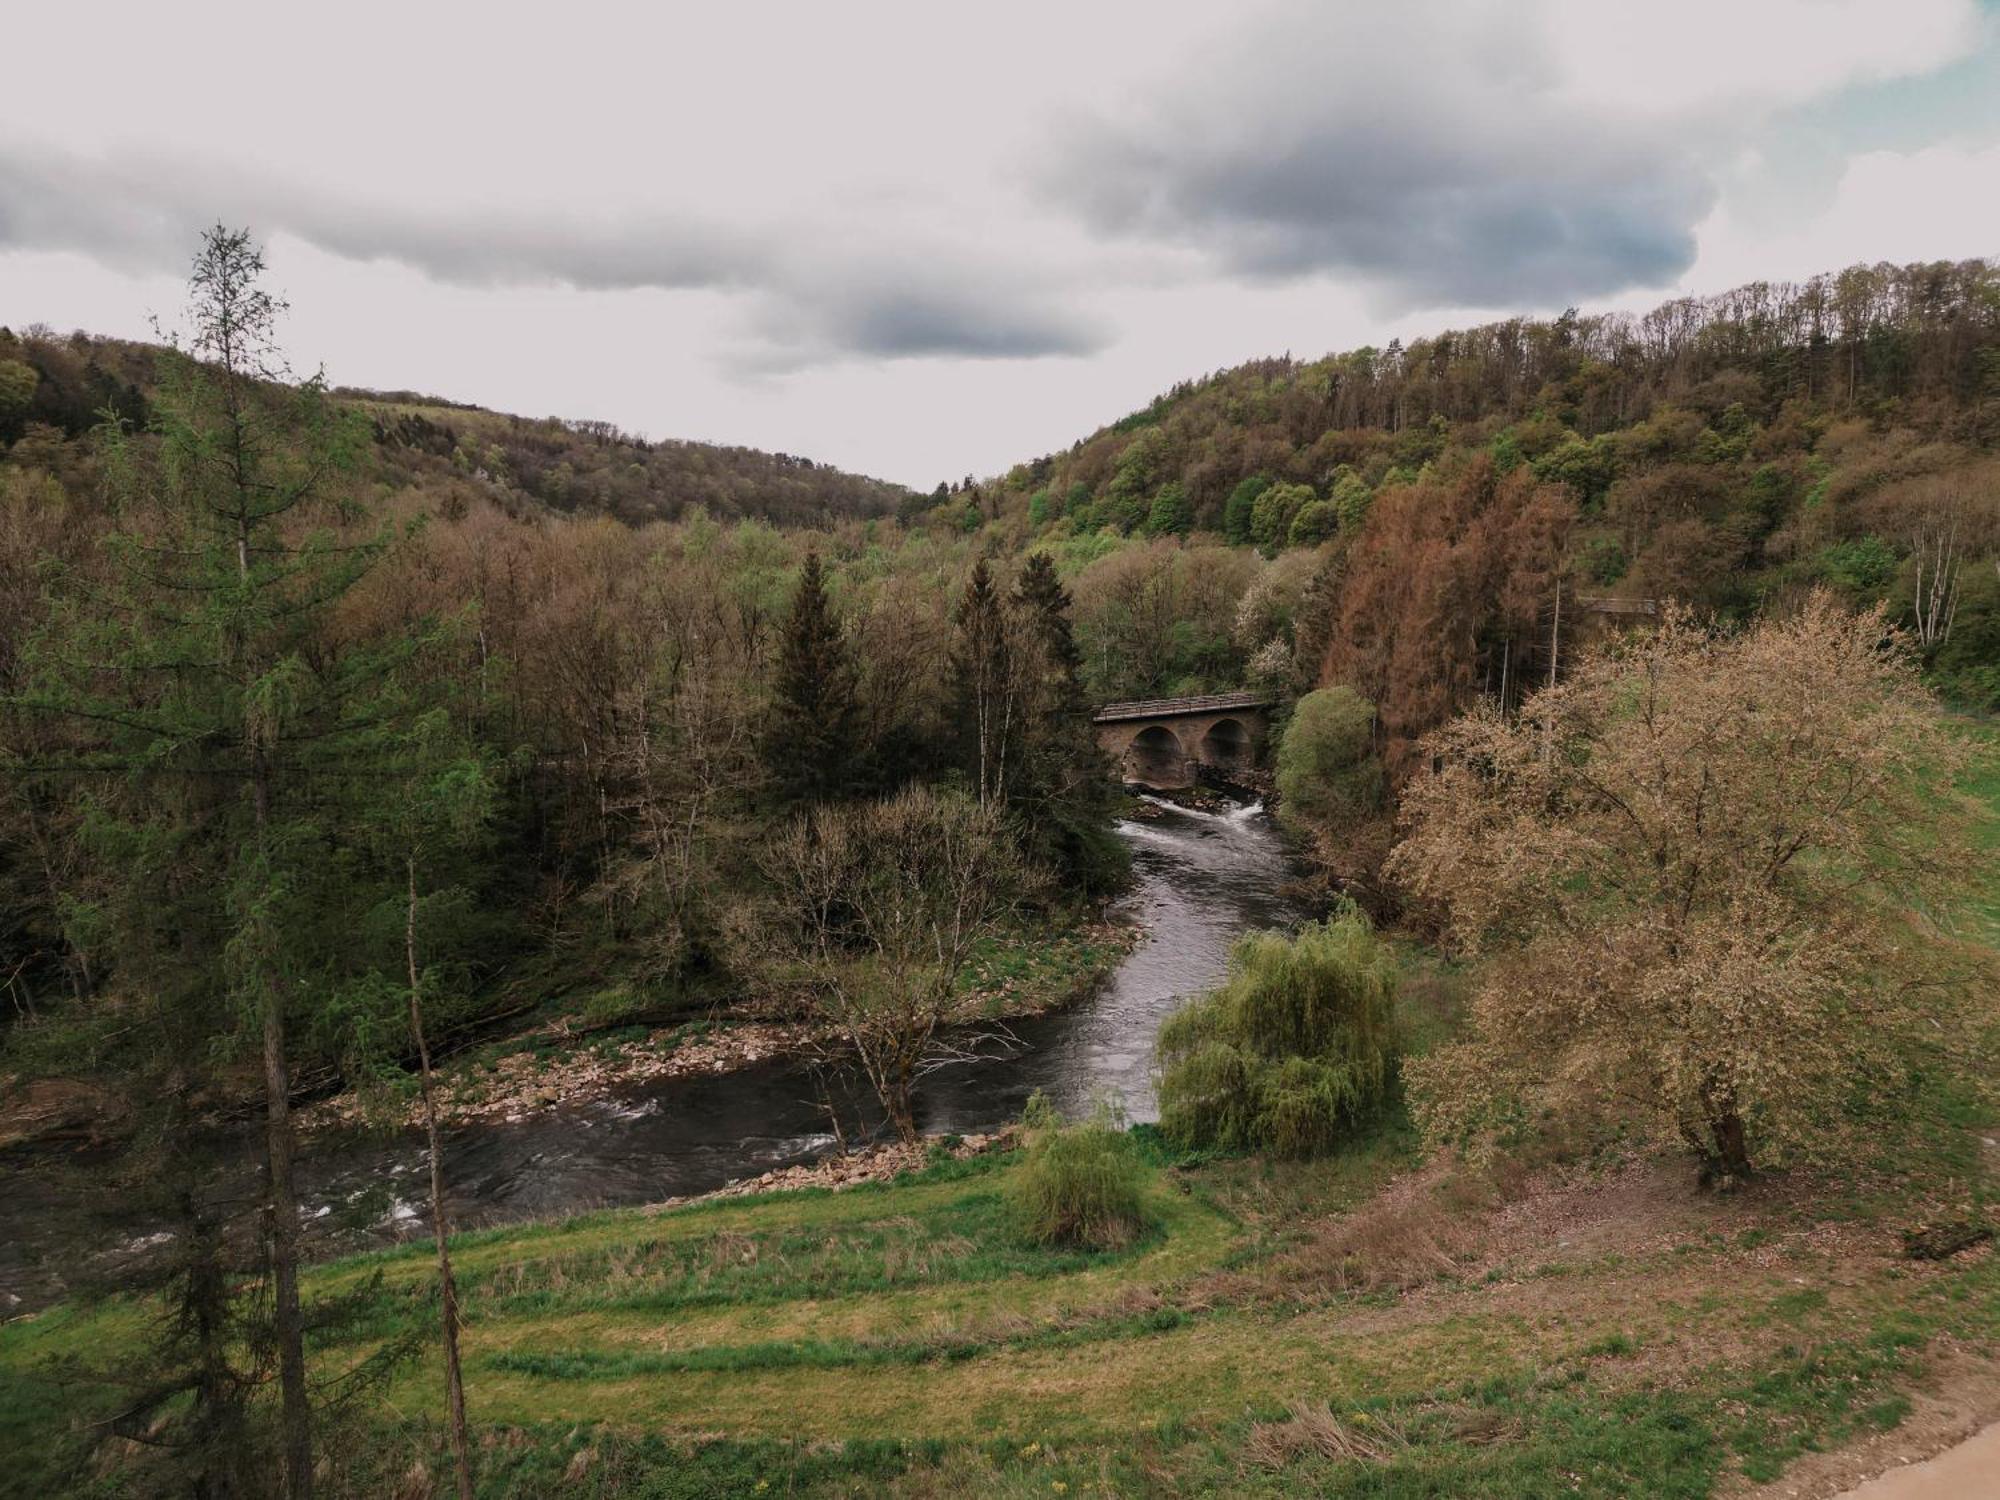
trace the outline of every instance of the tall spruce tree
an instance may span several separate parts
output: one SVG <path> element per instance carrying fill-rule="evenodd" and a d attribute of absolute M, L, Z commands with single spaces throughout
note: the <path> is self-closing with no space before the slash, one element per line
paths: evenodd
<path fill-rule="evenodd" d="M 984 558 L 976 563 L 954 616 L 955 632 L 951 660 L 967 769 L 973 778 L 981 808 L 1006 808 L 1020 727 L 1018 683 L 1015 674 L 1013 628 L 1005 598 Z"/>
<path fill-rule="evenodd" d="M 825 572 L 817 551 L 811 551 L 804 562 L 790 614 L 784 625 L 771 707 L 763 738 L 763 758 L 781 802 L 799 807 L 838 799 L 853 792 L 861 779 L 856 664 L 826 588 Z"/>
<path fill-rule="evenodd" d="M 1046 552 L 1030 553 L 1016 582 L 1012 600 L 1020 660 L 1016 673 L 1024 709 L 1015 798 L 1023 813 L 1032 854 L 1090 892 L 1103 891 L 1121 882 L 1127 865 L 1121 844 L 1110 834 L 1116 800 L 1111 767 L 1097 743 L 1092 724 L 1092 704 L 1082 679 L 1083 655 L 1075 640 L 1070 615 L 1071 599 Z"/>
<path fill-rule="evenodd" d="M 325 785 L 354 775 L 379 730 L 380 656 L 332 645 L 331 612 L 386 545 L 379 534 L 348 541 L 314 519 L 351 520 L 331 488 L 352 457 L 356 435 L 317 377 L 293 384 L 278 352 L 275 324 L 285 305 L 261 285 L 264 259 L 248 233 L 218 226 L 205 234 L 190 277 L 189 338 L 163 356 L 154 443 L 136 443 L 114 421 L 103 432 L 103 461 L 117 499 L 120 531 L 108 540 L 110 583 L 56 579 L 51 626 L 34 648 L 35 675 L 21 703 L 78 727 L 77 766 L 94 775 L 93 862 L 77 921 L 115 926 L 113 993 L 141 992 L 162 974 L 192 1003 L 166 1027 L 177 1055 L 161 1068 L 195 1099 L 206 1060 L 240 1037 L 258 1055 L 264 1096 L 266 1335 L 278 1371 L 278 1457 L 267 1469 L 237 1452 L 199 1463 L 197 1493 L 236 1494 L 248 1469 L 257 1492 L 309 1497 L 313 1486 L 312 1410 L 305 1369 L 288 1031 L 310 1020 L 341 938 L 321 922 L 330 843 L 344 804 Z M 242 1382 L 225 1373 L 237 1332 L 227 1320 L 228 1282 L 213 1254 L 185 1276 L 197 1346 L 193 1440 L 204 1449 L 228 1446 L 241 1428 Z M 173 1391 L 154 1389 L 146 1401 L 167 1411 Z"/>

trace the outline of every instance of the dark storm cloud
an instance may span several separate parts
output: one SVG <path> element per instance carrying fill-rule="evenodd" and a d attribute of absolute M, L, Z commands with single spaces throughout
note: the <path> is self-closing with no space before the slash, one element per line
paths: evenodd
<path fill-rule="evenodd" d="M 845 358 L 897 359 L 936 356 L 997 360 L 1097 353 L 1110 338 L 1100 321 L 1074 311 L 1058 284 L 1018 267 L 998 265 L 976 255 L 949 256 L 933 252 L 884 260 L 834 256 L 801 264 L 765 302 L 755 322 L 756 343 L 738 353 L 731 363 L 744 373 L 775 373 Z"/>
<path fill-rule="evenodd" d="M 943 247 L 926 247 L 922 275 L 909 274 L 906 249 L 801 252 L 797 226 L 737 227 L 676 215 L 605 218 L 444 205 L 409 208 L 242 174 L 205 173 L 156 159 L 105 162 L 0 149 L 0 248 L 76 251 L 127 270 L 177 272 L 186 266 L 201 228 L 219 221 L 250 225 L 260 236 L 282 232 L 344 259 L 404 263 L 441 282 L 467 286 L 563 285 L 592 291 L 706 289 L 742 294 L 759 342 L 735 362 L 768 370 L 793 369 L 842 358 L 1027 358 L 1092 352 L 1104 342 L 1092 325 L 1070 313 L 1057 286 Z"/>
<path fill-rule="evenodd" d="M 1060 134 L 1039 177 L 1044 193 L 1097 232 L 1193 247 L 1231 274 L 1255 280 L 1337 272 L 1365 280 L 1396 306 L 1564 301 L 1671 281 L 1694 261 L 1695 227 L 1714 202 L 1715 188 L 1697 156 L 1669 127 L 1632 125 L 1568 102 L 1527 21 L 1491 9 L 1482 13 L 1421 4 L 1338 13 L 1320 5 L 1282 7 L 1198 68 L 1161 84 L 1126 115 L 1079 118 Z"/>

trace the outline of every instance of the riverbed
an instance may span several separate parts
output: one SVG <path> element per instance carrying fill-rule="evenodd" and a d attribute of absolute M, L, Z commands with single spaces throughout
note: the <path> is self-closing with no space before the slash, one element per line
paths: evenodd
<path fill-rule="evenodd" d="M 1152 1043 L 1162 1021 L 1180 1002 L 1219 981 L 1234 937 L 1249 928 L 1292 925 L 1301 915 L 1283 891 L 1291 873 L 1273 822 L 1257 804 L 1208 813 L 1156 801 L 1117 829 L 1133 853 L 1134 887 L 1124 901 L 1144 935 L 1095 995 L 1062 1012 L 1017 1023 L 982 1040 L 979 1059 L 939 1069 L 922 1082 L 917 1116 L 927 1134 L 981 1134 L 1016 1119 L 1030 1094 L 1041 1089 L 1068 1113 L 1086 1112 L 1099 1098 L 1115 1101 L 1133 1121 L 1153 1120 Z M 830 1088 L 849 1139 L 879 1129 L 879 1116 L 849 1081 L 820 1079 L 795 1060 L 776 1060 L 717 1075 L 656 1080 L 504 1122 L 480 1122 L 452 1130 L 444 1142 L 449 1211 L 457 1228 L 481 1227 L 696 1194 L 838 1149 L 825 1106 Z M 320 1137 L 310 1141 L 298 1167 L 309 1247 L 319 1254 L 428 1232 L 422 1136 L 409 1131 L 393 1137 Z M 78 1265 L 98 1275 L 163 1248 L 159 1229 L 93 1218 L 75 1191 L 24 1171 L 0 1172 L 8 1223 L 0 1244 L 0 1306 L 32 1307 L 64 1294 Z M 80 1263 L 74 1247 L 91 1241 L 108 1247 Z"/>

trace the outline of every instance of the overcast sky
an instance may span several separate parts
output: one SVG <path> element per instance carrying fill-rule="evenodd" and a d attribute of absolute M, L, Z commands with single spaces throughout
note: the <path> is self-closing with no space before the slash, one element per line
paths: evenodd
<path fill-rule="evenodd" d="M 926 488 L 1059 448 L 1181 379 L 1268 353 L 1311 355 L 1513 313 L 1623 306 L 1874 260 L 2000 254 L 2000 9 L 1971 0 L 1331 0 L 1225 5 L 1166 0 L 652 5 L 98 3 L 10 14 L 0 102 L 0 322 L 145 337 L 150 314 L 173 320 L 198 227 L 221 219 L 264 237 L 295 363 L 347 384 L 417 388 L 524 414 L 597 417 L 646 433 L 781 448 Z"/>

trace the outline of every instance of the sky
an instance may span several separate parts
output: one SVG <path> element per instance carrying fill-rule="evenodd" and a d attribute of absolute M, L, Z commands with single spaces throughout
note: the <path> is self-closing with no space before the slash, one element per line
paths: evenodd
<path fill-rule="evenodd" d="M 11 65 L 0 83 L 0 324 L 140 337 L 179 320 L 187 264 L 204 225 L 247 226 L 264 242 L 293 363 L 344 384 L 425 391 L 509 412 L 608 420 L 634 432 L 783 450 L 924 488 L 1058 450 L 1179 381 L 1268 354 L 1310 356 L 1512 315 L 1618 308 L 1873 262 L 2000 255 L 2000 5 L 1970 0 L 1371 0 L 1031 0 L 981 7 L 897 0 L 677 4 L 135 4 L 90 6 L 32 6 L 6 24 Z"/>

